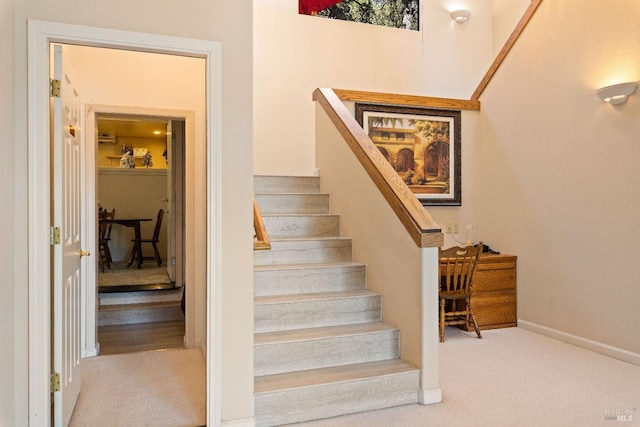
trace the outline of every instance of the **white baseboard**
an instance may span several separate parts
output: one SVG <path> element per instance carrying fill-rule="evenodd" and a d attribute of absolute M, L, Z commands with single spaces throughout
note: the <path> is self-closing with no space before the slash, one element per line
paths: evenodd
<path fill-rule="evenodd" d="M 518 327 L 533 332 L 593 351 L 597 353 L 601 354 L 640 366 L 640 354 L 602 343 L 584 338 L 554 329 L 530 322 L 518 319 Z"/>
<path fill-rule="evenodd" d="M 427 405 L 431 404 L 440 403 L 442 400 L 442 390 L 439 388 L 435 389 L 425 390 L 419 390 L 419 403 L 423 405 Z"/>
<path fill-rule="evenodd" d="M 100 353 L 100 345 L 101 344 L 97 343 L 95 348 L 91 349 L 86 349 L 83 351 L 82 358 L 86 358 L 95 357 L 99 355 Z"/>
<path fill-rule="evenodd" d="M 227 421 L 223 421 L 221 422 L 221 426 L 228 427 L 254 427 L 255 425 L 255 419 L 253 418 L 245 418 L 243 419 L 231 420 Z"/>

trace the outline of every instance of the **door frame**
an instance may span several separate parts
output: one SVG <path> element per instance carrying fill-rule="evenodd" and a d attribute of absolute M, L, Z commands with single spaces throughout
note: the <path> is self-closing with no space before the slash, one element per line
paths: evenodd
<path fill-rule="evenodd" d="M 28 135 L 27 142 L 28 186 L 28 315 L 29 375 L 28 384 L 29 426 L 50 426 L 51 395 L 50 388 L 51 350 L 51 265 L 49 233 L 51 223 L 50 204 L 50 186 L 49 45 L 53 42 L 199 57 L 205 58 L 206 100 L 206 192 L 207 196 L 206 235 L 207 253 L 206 257 L 207 331 L 206 353 L 207 425 L 220 426 L 220 359 L 221 337 L 221 245 L 221 195 L 222 136 L 221 127 L 221 44 L 217 42 L 33 20 L 28 20 L 27 84 L 28 92 Z"/>
<path fill-rule="evenodd" d="M 91 104 L 87 103 L 84 109 L 84 153 L 83 190 L 86 197 L 82 213 L 84 218 L 97 218 L 97 202 L 95 198 L 98 184 L 98 168 L 96 164 L 97 154 L 97 117 L 104 115 L 115 115 L 154 119 L 173 120 L 183 120 L 185 124 L 185 151 L 191 150 L 186 157 L 193 159 L 195 151 L 195 115 L 193 111 L 173 109 L 163 109 L 147 107 L 134 107 L 114 105 Z M 97 295 L 97 283 L 96 268 L 87 270 L 82 281 L 96 286 L 85 287 L 87 291 L 84 297 L 82 319 L 83 331 L 82 345 L 83 357 L 97 356 L 100 351 L 97 333 L 97 310 L 95 302 Z M 203 343 L 196 339 L 195 333 L 194 286 L 186 288 L 185 332 L 184 341 L 185 346 L 190 348 L 195 346 L 202 347 Z M 83 221 L 83 244 L 98 253 L 96 221 Z M 184 283 L 197 283 L 196 279 L 188 276 Z M 199 236 L 192 230 L 187 230 L 186 236 Z M 95 257 L 87 264 L 95 266 L 99 259 Z M 198 258 L 195 253 L 188 253 L 194 259 Z M 191 221 L 189 225 L 192 229 L 195 221 Z M 184 157 L 183 162 L 189 161 Z M 187 274 L 194 275 L 193 271 Z M 192 164 L 188 165 L 193 168 Z"/>

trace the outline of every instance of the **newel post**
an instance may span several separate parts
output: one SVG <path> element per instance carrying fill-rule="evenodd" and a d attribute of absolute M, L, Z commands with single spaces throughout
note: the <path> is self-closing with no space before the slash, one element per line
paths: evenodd
<path fill-rule="evenodd" d="M 422 290 L 421 313 L 422 311 L 421 321 L 422 361 L 420 383 L 419 402 L 424 405 L 442 402 L 442 392 L 439 382 L 439 354 L 438 309 L 439 305 L 438 301 L 439 275 L 438 269 L 439 261 L 439 251 L 438 247 L 421 248 L 422 273 L 421 284 Z"/>

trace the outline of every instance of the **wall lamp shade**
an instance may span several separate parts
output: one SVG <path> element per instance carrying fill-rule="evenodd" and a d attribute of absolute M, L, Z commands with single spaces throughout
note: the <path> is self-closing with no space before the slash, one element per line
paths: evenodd
<path fill-rule="evenodd" d="M 458 10 L 457 10 L 450 12 L 451 18 L 460 24 L 466 23 L 469 19 L 471 15 L 470 11 L 462 9 Z"/>
<path fill-rule="evenodd" d="M 635 91 L 637 84 L 636 82 L 628 82 L 609 86 L 601 88 L 596 91 L 596 95 L 603 101 L 614 105 L 624 103 L 631 94 Z"/>

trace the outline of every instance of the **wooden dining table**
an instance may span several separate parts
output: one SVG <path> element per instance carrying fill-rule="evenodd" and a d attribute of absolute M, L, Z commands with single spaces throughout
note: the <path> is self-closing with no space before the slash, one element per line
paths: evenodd
<path fill-rule="evenodd" d="M 137 261 L 137 268 L 140 269 L 142 264 L 142 256 L 141 233 L 140 226 L 141 222 L 152 221 L 152 218 L 115 218 L 111 219 L 99 219 L 100 224 L 118 224 L 123 226 L 130 227 L 134 229 L 134 254 Z M 131 265 L 130 261 L 127 266 Z"/>

